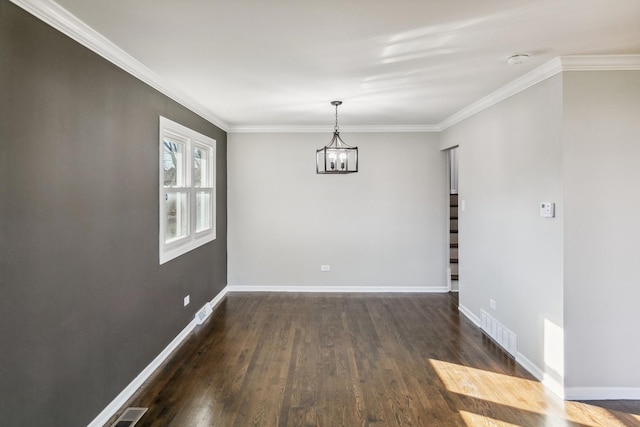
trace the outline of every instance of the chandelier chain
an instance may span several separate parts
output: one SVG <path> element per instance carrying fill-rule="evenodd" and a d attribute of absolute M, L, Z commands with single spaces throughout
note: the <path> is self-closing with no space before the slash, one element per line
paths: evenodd
<path fill-rule="evenodd" d="M 337 132 L 338 132 L 339 128 L 338 123 L 338 104 L 336 104 L 335 107 L 335 122 L 334 131 Z"/>

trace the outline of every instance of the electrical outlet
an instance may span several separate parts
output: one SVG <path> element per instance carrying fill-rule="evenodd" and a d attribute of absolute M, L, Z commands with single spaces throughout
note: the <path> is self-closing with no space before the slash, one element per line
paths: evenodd
<path fill-rule="evenodd" d="M 188 295 L 184 297 L 183 304 L 186 308 L 187 304 L 188 306 L 190 302 L 190 295 Z"/>
<path fill-rule="evenodd" d="M 321 265 L 320 271 L 321 270 L 323 272 L 329 272 L 331 270 L 330 265 Z"/>
<path fill-rule="evenodd" d="M 490 299 L 489 303 L 490 307 L 490 308 L 495 310 L 496 308 L 496 301 L 494 299 Z"/>

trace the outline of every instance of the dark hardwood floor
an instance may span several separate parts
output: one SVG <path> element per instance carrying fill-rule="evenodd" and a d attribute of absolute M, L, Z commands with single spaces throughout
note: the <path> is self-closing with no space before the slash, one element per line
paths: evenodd
<path fill-rule="evenodd" d="M 555 397 L 458 312 L 456 294 L 337 294 L 233 293 L 227 295 L 204 325 L 200 326 L 126 405 L 149 407 L 137 426 L 498 426 L 640 426 L 640 401 L 565 402 Z"/>

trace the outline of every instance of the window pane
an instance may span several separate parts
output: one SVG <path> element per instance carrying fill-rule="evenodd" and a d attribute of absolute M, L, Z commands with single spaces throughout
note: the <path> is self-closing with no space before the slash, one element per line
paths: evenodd
<path fill-rule="evenodd" d="M 163 138 L 163 144 L 164 148 L 163 155 L 164 183 L 164 187 L 181 187 L 185 186 L 185 144 L 181 142 L 167 138 Z"/>
<path fill-rule="evenodd" d="M 165 243 L 169 243 L 178 239 L 189 236 L 188 215 L 188 198 L 186 192 L 180 192 L 178 193 L 165 193 L 165 222 Z"/>
<path fill-rule="evenodd" d="M 196 194 L 196 232 L 199 232 L 208 229 L 212 228 L 211 194 L 210 192 L 206 191 L 197 191 Z"/>
<path fill-rule="evenodd" d="M 194 159 L 193 184 L 194 187 L 211 187 L 210 181 L 209 160 L 209 150 L 205 148 L 201 147 L 195 147 L 193 159 Z"/>

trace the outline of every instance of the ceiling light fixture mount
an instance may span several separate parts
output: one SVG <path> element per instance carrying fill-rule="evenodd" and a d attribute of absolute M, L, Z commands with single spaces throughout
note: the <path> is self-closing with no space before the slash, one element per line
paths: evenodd
<path fill-rule="evenodd" d="M 519 54 L 515 54 L 507 58 L 507 63 L 510 65 L 519 65 L 527 61 L 530 57 L 530 55 L 526 53 L 523 53 Z"/>
<path fill-rule="evenodd" d="M 338 108 L 342 103 L 342 101 L 332 101 L 331 105 L 335 106 L 335 124 L 333 137 L 328 145 L 320 149 L 316 150 L 316 174 L 345 174 L 358 172 L 358 148 L 347 145 L 341 138 L 339 133 L 338 116 Z"/>

